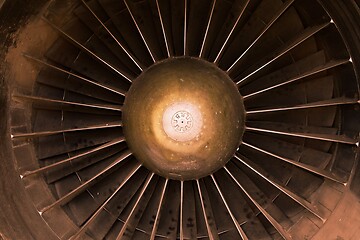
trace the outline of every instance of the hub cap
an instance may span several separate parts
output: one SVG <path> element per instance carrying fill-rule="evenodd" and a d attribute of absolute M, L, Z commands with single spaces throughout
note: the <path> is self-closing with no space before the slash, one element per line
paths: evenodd
<path fill-rule="evenodd" d="M 123 117 L 124 131 L 127 142 L 134 155 L 149 169 L 167 178 L 186 180 L 199 178 L 212 173 L 224 165 L 232 156 L 240 143 L 244 128 L 244 106 L 239 92 L 232 80 L 221 70 L 211 63 L 193 58 L 177 58 L 164 61 L 152 66 L 135 80 L 126 98 L 123 111 Z"/>

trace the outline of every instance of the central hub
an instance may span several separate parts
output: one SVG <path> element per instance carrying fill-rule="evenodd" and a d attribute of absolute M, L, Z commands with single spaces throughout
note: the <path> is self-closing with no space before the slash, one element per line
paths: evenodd
<path fill-rule="evenodd" d="M 180 111 L 176 113 L 175 113 L 172 118 L 172 127 L 178 132 L 185 133 L 183 132 L 188 132 L 188 130 L 192 128 L 192 117 L 190 113 L 186 111 Z M 170 131 L 166 131 L 166 127 L 165 122 L 167 121 L 163 119 L 164 130 L 165 130 L 167 134 L 171 137 L 171 133 Z M 174 139 L 177 140 L 179 139 Z"/>
<path fill-rule="evenodd" d="M 123 110 L 123 124 L 125 137 L 128 145 L 136 158 L 140 161 L 150 170 L 167 178 L 185 180 L 196 179 L 210 174 L 222 167 L 231 159 L 241 141 L 244 130 L 244 120 L 245 116 L 242 98 L 236 86 L 226 73 L 213 64 L 199 59 L 189 58 L 173 58 L 153 65 L 139 76 L 133 83 L 126 97 Z"/>
<path fill-rule="evenodd" d="M 189 141 L 198 137 L 201 131 L 202 127 L 202 116 L 200 111 L 197 106 L 190 103 L 182 102 L 178 102 L 180 103 L 175 103 L 166 108 L 164 112 L 162 122 L 163 128 L 168 137 L 172 138 L 173 140 L 182 142 Z"/>

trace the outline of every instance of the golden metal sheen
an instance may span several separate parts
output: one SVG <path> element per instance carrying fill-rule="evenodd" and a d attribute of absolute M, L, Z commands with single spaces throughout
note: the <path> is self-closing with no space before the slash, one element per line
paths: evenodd
<path fill-rule="evenodd" d="M 139 76 L 133 83 L 126 97 L 123 110 L 123 125 L 125 137 L 129 147 L 137 159 L 143 163 L 148 169 L 166 178 L 186 180 L 195 179 L 208 175 L 225 165 L 234 154 L 241 141 L 244 130 L 245 113 L 242 98 L 235 84 L 226 73 L 213 64 L 199 59 L 185 57 L 187 58 L 172 58 L 153 65 Z"/>

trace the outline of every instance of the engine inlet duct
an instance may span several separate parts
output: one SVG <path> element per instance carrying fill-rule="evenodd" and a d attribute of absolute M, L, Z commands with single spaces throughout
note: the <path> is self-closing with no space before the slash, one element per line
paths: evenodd
<path fill-rule="evenodd" d="M 360 206 L 359 137 L 360 11 L 354 0 L 116 0 L 41 0 L 31 1 L 13 0 L 0 2 L 1 38 L 3 42 L 0 89 L 1 119 L 1 187 L 0 239 L 104 239 L 113 240 L 134 239 L 169 240 L 266 239 L 328 239 L 357 240 L 360 235 Z"/>

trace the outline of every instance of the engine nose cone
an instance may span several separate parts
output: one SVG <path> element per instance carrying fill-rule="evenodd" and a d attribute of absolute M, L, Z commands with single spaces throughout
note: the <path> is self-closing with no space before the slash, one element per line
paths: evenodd
<path fill-rule="evenodd" d="M 168 178 L 185 180 L 196 179 L 210 174 L 225 165 L 232 156 L 240 143 L 244 130 L 244 123 L 245 113 L 241 95 L 233 82 L 227 74 L 213 64 L 205 61 L 193 58 L 172 58 L 154 65 L 141 74 L 133 83 L 126 97 L 123 110 L 123 119 L 124 133 L 129 147 L 137 159 L 143 163 L 148 169 L 160 175 Z"/>

